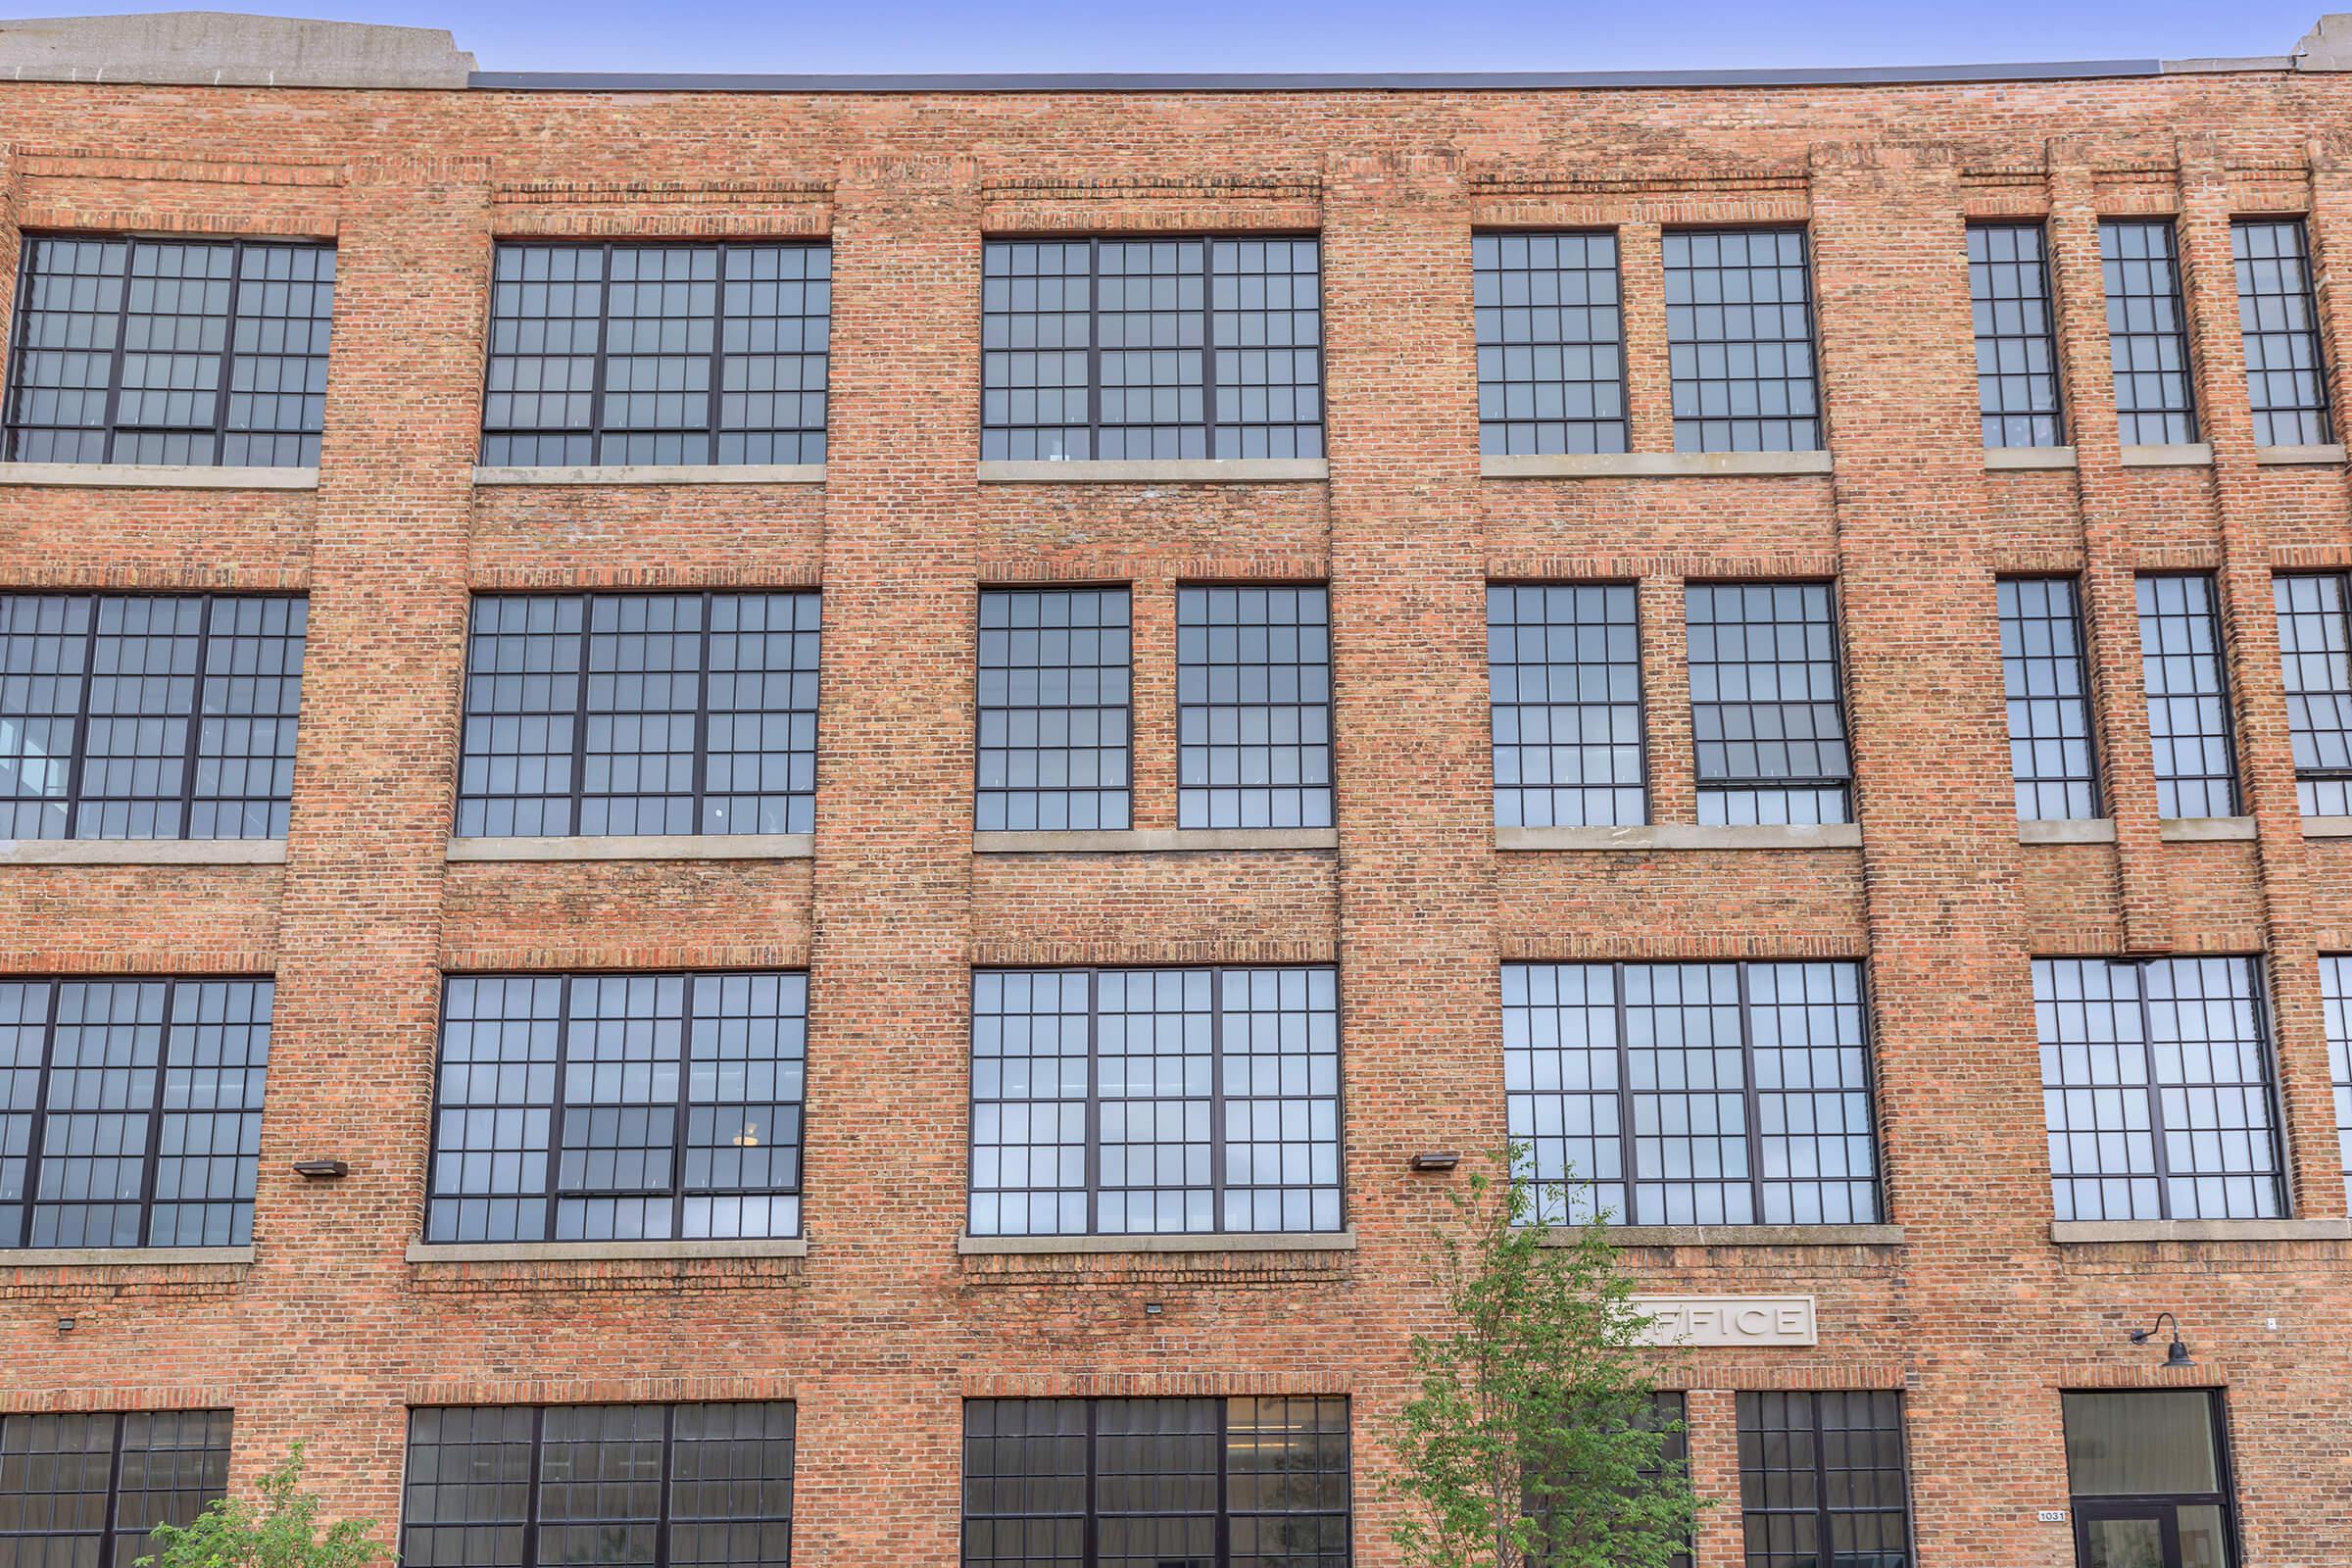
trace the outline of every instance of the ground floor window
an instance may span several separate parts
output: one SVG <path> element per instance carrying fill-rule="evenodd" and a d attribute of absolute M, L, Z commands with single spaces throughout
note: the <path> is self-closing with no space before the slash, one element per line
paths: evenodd
<path fill-rule="evenodd" d="M 232 1415 L 225 1409 L 121 1413 L 12 1414 L 0 1419 L 0 1564 L 39 1568 L 127 1568 L 156 1549 L 150 1532 L 159 1524 L 187 1525 L 225 1491 Z"/>
<path fill-rule="evenodd" d="M 2234 1529 L 2219 1393 L 2206 1390 L 2071 1392 L 2063 1395 L 2064 1426 L 2080 1568 L 2232 1568 Z"/>
<path fill-rule="evenodd" d="M 1911 1561 L 1904 1448 L 1899 1396 L 1892 1392 L 1740 1393 L 1737 1413 L 1746 1568 L 1909 1568 Z"/>

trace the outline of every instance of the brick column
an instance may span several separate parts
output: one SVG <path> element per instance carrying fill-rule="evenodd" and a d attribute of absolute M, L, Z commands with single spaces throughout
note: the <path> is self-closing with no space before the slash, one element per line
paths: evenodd
<path fill-rule="evenodd" d="M 1629 450 L 1636 452 L 1671 452 L 1674 448 L 1673 414 L 1664 291 L 1661 227 L 1654 221 L 1628 220 L 1619 228 L 1621 302 L 1627 369 Z"/>

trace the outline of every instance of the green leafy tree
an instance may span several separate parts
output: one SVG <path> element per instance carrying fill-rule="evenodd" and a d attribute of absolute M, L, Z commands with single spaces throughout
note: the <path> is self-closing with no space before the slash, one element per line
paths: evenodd
<path fill-rule="evenodd" d="M 1642 1343 L 1651 1321 L 1632 1300 L 1634 1286 L 1598 1213 L 1576 1231 L 1572 1245 L 1555 1245 L 1535 1215 L 1528 1186 L 1474 1172 L 1461 1190 L 1447 1193 L 1455 1213 L 1434 1236 L 1433 1267 L 1451 1321 L 1446 1333 L 1415 1336 L 1411 1348 L 1417 1390 L 1394 1421 L 1390 1444 L 1399 1463 L 1390 1489 L 1408 1505 L 1392 1536 L 1413 1568 L 1666 1568 L 1690 1541 L 1697 1505 L 1685 1468 L 1665 1458 L 1679 1423 L 1660 1419 L 1650 1368 L 1657 1353 Z M 1512 1148 L 1496 1168 L 1524 1168 L 1525 1153 Z"/>
<path fill-rule="evenodd" d="M 286 1461 L 257 1483 L 258 1504 L 231 1495 L 216 1499 L 189 1525 L 159 1524 L 153 1532 L 156 1553 L 139 1558 L 134 1568 L 361 1568 L 391 1560 L 392 1554 L 372 1536 L 374 1521 L 342 1519 L 320 1530 L 321 1498 L 300 1489 L 304 1445 L 295 1443 Z"/>

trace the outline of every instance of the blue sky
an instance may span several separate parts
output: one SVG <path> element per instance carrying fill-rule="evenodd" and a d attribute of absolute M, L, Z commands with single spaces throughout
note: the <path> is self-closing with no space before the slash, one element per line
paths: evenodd
<path fill-rule="evenodd" d="M 286 0 L 286 15 L 449 27 L 486 70 L 835 72 L 1562 70 L 1835 66 L 2285 54 L 2331 0 L 2257 0 L 2219 7 L 2210 1 L 1946 0 L 1939 5 L 1842 0 L 1778 7 L 1735 0 L 1652 0 L 1603 6 L 1553 0 L 1197 0 L 1168 6 L 1125 0 L 1035 0 L 957 4 L 944 0 L 706 0 L 702 3 L 612 3 L 608 0 Z M 88 11 L 273 9 L 235 0 L 172 0 L 151 4 L 89 0 Z M 0 6 L 0 15 L 71 15 L 74 6 Z"/>

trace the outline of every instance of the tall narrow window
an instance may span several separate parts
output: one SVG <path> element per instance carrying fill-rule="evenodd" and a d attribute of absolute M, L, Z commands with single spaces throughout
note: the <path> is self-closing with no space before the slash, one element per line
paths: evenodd
<path fill-rule="evenodd" d="M 159 1523 L 186 1527 L 225 1493 L 232 1413 L 217 1409 L 58 1414 L 13 1413 L 0 1417 L 0 1562 L 29 1568 L 127 1568 L 157 1550 L 152 1531 Z"/>
<path fill-rule="evenodd" d="M 2221 632 L 2213 579 L 2203 575 L 2140 576 L 2136 585 L 2143 680 L 2147 703 L 2160 815 L 2167 818 L 2230 816 L 2237 812 L 2236 773 Z"/>
<path fill-rule="evenodd" d="M 603 244 L 515 242 L 496 247 L 481 458 L 487 466 L 655 465 L 788 465 L 823 463 L 825 452 L 831 250 L 824 244 Z"/>
<path fill-rule="evenodd" d="M 1802 229 L 1669 231 L 1663 235 L 1664 279 L 1677 452 L 1816 451 L 1823 445 L 1813 344 L 1807 242 Z"/>
<path fill-rule="evenodd" d="M 2323 956 L 2320 960 L 2334 1113 L 2348 1200 L 2352 1200 L 2352 956 Z"/>
<path fill-rule="evenodd" d="M 2174 225 L 2167 220 L 2105 220 L 2099 225 L 2114 381 L 2121 439 L 2125 445 L 2192 443 L 2199 439 L 2184 311 L 2182 307 Z"/>
<path fill-rule="evenodd" d="M 1828 1563 L 1906 1568 L 1912 1563 L 1900 1397 L 1895 1392 L 1740 1393 L 1737 1399 L 1742 1522 L 1747 1568 L 1809 1568 Z"/>
<path fill-rule="evenodd" d="M 820 630 L 818 594 L 803 593 L 477 597 L 471 612 L 456 832 L 463 837 L 808 833 L 812 830 Z"/>
<path fill-rule="evenodd" d="M 2304 222 L 2297 219 L 2235 221 L 2231 227 L 2241 330 L 2257 443 L 2263 446 L 2324 444 L 2332 440 L 2326 374 Z"/>
<path fill-rule="evenodd" d="M 2228 1568 L 2236 1560 L 2234 1503 L 2230 1490 L 2221 1391 L 2205 1389 L 2066 1392 L 2061 1396 L 2069 1477 L 2082 1561 L 2087 1564 L 2151 1564 L 2171 1568 Z"/>
<path fill-rule="evenodd" d="M 0 982 L 0 1248 L 224 1247 L 250 1244 L 260 1124 L 269 1054 L 273 987 L 270 980 L 117 980 Z"/>
<path fill-rule="evenodd" d="M 1617 237 L 1613 232 L 1571 233 L 1483 234 L 1473 236 L 1474 293 L 1482 453 L 1492 455 L 1622 453 L 1629 450 Z"/>
<path fill-rule="evenodd" d="M 982 590 L 979 600 L 976 826 L 979 831 L 1124 830 L 1130 825 L 1130 602 L 1128 589 Z"/>
<path fill-rule="evenodd" d="M 1179 827 L 1186 828 L 1319 828 L 1333 825 L 1330 636 L 1327 589 L 1319 587 L 1186 587 L 1178 593 Z"/>
<path fill-rule="evenodd" d="M 1319 243 L 1313 238 L 1106 239 L 988 241 L 983 256 L 981 455 L 984 461 L 1321 458 L 1323 454 Z"/>
<path fill-rule="evenodd" d="M 1647 821 L 1636 589 L 1630 584 L 1491 585 L 1488 591 L 1489 674 L 1496 824 L 1505 827 L 1640 825 Z"/>
<path fill-rule="evenodd" d="M 416 1568 L 508 1568 L 533 1563 L 592 1568 L 641 1568 L 658 1563 L 686 1568 L 788 1568 L 791 1558 L 796 1411 L 790 1402 L 650 1405 L 423 1407 L 411 1412 L 400 1560 Z"/>
<path fill-rule="evenodd" d="M 2300 808 L 2303 816 L 2352 816 L 2352 627 L 2347 618 L 2352 602 L 2343 574 L 2276 576 L 2274 592 Z"/>
<path fill-rule="evenodd" d="M 1195 1399 L 974 1399 L 964 1404 L 962 1561 L 966 1568 L 1344 1568 L 1350 1560 L 1350 1467 L 1348 1400 L 1296 1396 Z"/>
<path fill-rule="evenodd" d="M 282 839 L 287 828 L 306 628 L 306 603 L 297 598 L 0 595 L 0 827 L 17 839 Z"/>
<path fill-rule="evenodd" d="M 333 246 L 276 241 L 144 239 L 35 235 L 24 239 L 21 300 L 5 418 L 5 458 L 23 462 L 312 467 L 318 463 L 335 266 Z"/>
<path fill-rule="evenodd" d="M 2099 815 L 2084 662 L 2076 583 L 2068 578 L 2001 579 L 1997 593 L 2008 723 L 2018 817 L 2025 821 L 2091 818 Z"/>
<path fill-rule="evenodd" d="M 2060 1221 L 2279 1217 L 2284 1211 L 2271 1066 L 2255 963 L 2239 956 L 2125 962 L 2095 959 L 2035 959 L 2034 977 L 2056 1214 Z"/>
<path fill-rule="evenodd" d="M 1330 968 L 978 971 L 973 976 L 971 1231 L 976 1235 L 1129 1234 L 1333 1231 L 1341 1228 L 1337 976 Z"/>
<path fill-rule="evenodd" d="M 426 1226 L 427 1242 L 603 1241 L 799 1236 L 808 979 L 796 972 L 456 976 L 446 981 Z"/>
<path fill-rule="evenodd" d="M 1851 763 L 1847 746 L 1830 585 L 1818 583 L 1690 584 L 1686 591 L 1689 661 L 1699 820 L 1711 824 L 1819 824 L 1850 821 Z"/>
<path fill-rule="evenodd" d="M 1967 244 L 1984 445 L 1989 448 L 2060 446 L 2064 441 L 2052 305 L 2043 230 L 2037 223 L 1970 224 Z"/>
<path fill-rule="evenodd" d="M 1868 1224 L 1881 1218 L 1860 968 L 1851 962 L 1638 965 L 1505 964 L 1502 973 L 1506 1101 L 1510 1139 L 1528 1152 L 1515 1179 L 1532 1186 L 1538 1222 L 1579 1223 L 1596 1209 L 1631 1224 Z"/>

